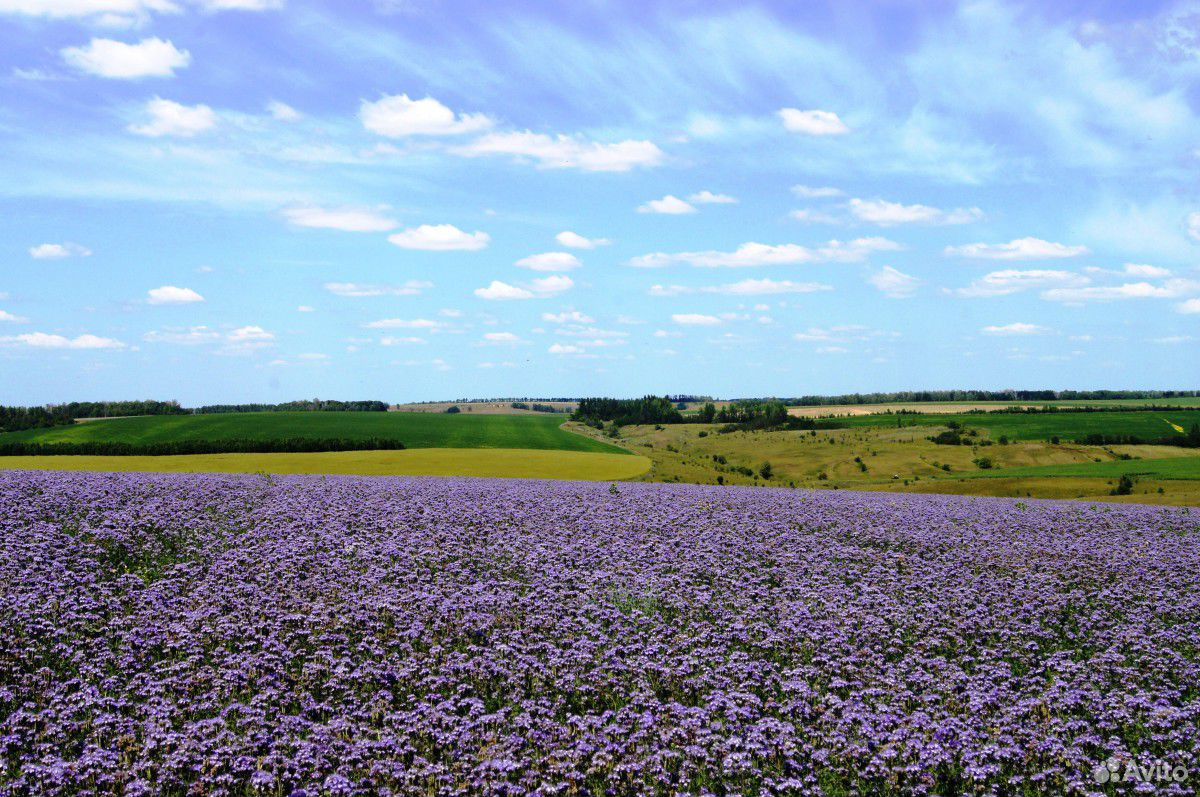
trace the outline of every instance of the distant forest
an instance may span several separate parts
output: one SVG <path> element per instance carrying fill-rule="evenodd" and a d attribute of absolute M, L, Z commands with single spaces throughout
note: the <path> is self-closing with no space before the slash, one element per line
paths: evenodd
<path fill-rule="evenodd" d="M 196 414 L 244 413 L 253 412 L 337 411 L 342 412 L 386 412 L 390 408 L 388 402 L 374 400 L 352 401 L 345 401 L 313 399 L 274 404 L 259 403 L 206 405 L 187 411 Z"/>
<path fill-rule="evenodd" d="M 977 390 L 937 390 L 933 391 L 907 391 L 884 393 L 857 393 L 832 396 L 812 395 L 780 399 L 786 404 L 792 406 L 815 406 L 911 402 L 1040 401 L 1081 401 L 1176 398 L 1200 396 L 1200 390 L 1173 390 L 1163 391 L 1141 390 L 1100 390 L 1086 391 L 1064 390 L 1007 390 L 999 391 Z"/>
<path fill-rule="evenodd" d="M 573 417 L 590 422 L 616 422 L 620 425 L 643 423 L 674 423 L 706 419 L 710 422 L 761 425 L 779 424 L 780 406 L 805 406 L 932 402 L 1055 401 L 1087 401 L 1200 397 L 1200 390 L 934 390 L 843 394 L 831 396 L 809 395 L 787 398 L 738 399 L 734 403 L 738 409 L 715 409 L 709 396 L 679 394 L 628 399 L 561 397 L 547 398 L 459 399 L 460 403 L 501 402 L 542 412 L 553 412 L 557 409 L 541 402 L 570 402 L 579 404 Z M 273 412 L 387 412 L 390 403 L 377 400 L 347 401 L 312 399 L 273 404 L 265 403 L 219 404 L 188 408 L 175 401 L 148 400 L 81 402 L 29 407 L 0 406 L 0 432 L 65 425 L 79 419 L 150 415 L 166 415 Z M 681 409 L 701 401 L 706 403 L 698 415 L 682 416 Z"/>
<path fill-rule="evenodd" d="M 146 415 L 170 415 L 300 411 L 385 412 L 390 408 L 387 402 L 374 400 L 346 401 L 313 399 L 274 404 L 259 403 L 249 404 L 209 405 L 196 408 L 184 408 L 176 401 L 141 400 L 98 402 L 72 402 L 64 404 L 28 407 L 0 406 L 0 432 L 68 425 L 79 419 L 120 417 Z"/>

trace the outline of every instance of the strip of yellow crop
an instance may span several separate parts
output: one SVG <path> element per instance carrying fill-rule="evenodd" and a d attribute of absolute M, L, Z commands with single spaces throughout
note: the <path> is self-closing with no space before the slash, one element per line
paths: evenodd
<path fill-rule="evenodd" d="M 192 473 L 244 473 L 356 475 L 457 476 L 609 481 L 636 477 L 651 467 L 646 457 L 617 454 L 551 450 L 426 448 L 397 451 L 360 451 L 305 453 L 242 453 L 166 456 L 55 456 L 0 457 L 0 469 Z"/>

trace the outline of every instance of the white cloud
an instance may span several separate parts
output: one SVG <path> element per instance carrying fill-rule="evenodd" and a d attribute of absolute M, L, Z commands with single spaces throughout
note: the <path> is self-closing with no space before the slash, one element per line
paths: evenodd
<path fill-rule="evenodd" d="M 179 12 L 180 8 L 174 0 L 0 0 L 0 14 L 13 14 L 52 19 L 90 18 L 113 25 L 130 24 L 146 17 L 150 12 L 171 13 Z"/>
<path fill-rule="evenodd" d="M 389 242 L 403 249 L 431 251 L 478 251 L 486 248 L 491 239 L 487 233 L 476 231 L 470 234 L 450 224 L 422 225 L 404 230 L 388 237 Z"/>
<path fill-rule="evenodd" d="M 843 196 L 844 192 L 840 189 L 833 187 L 813 187 L 799 184 L 792 186 L 791 191 L 797 196 L 803 198 L 831 198 Z"/>
<path fill-rule="evenodd" d="M 1026 237 L 1003 244 L 994 244 L 978 243 L 959 246 L 947 246 L 944 254 L 981 259 L 1006 260 L 1033 260 L 1069 258 L 1087 254 L 1090 250 L 1085 246 L 1066 245 L 1031 237 Z"/>
<path fill-rule="evenodd" d="M 956 225 L 974 222 L 983 218 L 983 213 L 978 207 L 963 208 L 947 211 L 938 208 L 920 204 L 908 205 L 880 200 L 866 200 L 854 198 L 849 201 L 849 207 L 852 214 L 860 220 L 881 226 L 893 226 L 906 224 Z"/>
<path fill-rule="evenodd" d="M 753 296 L 809 293 L 832 290 L 832 286 L 811 282 L 795 282 L 787 280 L 755 279 L 747 279 L 734 283 L 716 286 L 708 286 L 696 288 L 674 285 L 669 286 L 655 285 L 650 288 L 649 295 L 664 297 L 700 293 L 735 296 Z"/>
<path fill-rule="evenodd" d="M 1189 213 L 1187 220 L 1188 233 L 1195 240 L 1200 241 L 1200 211 Z"/>
<path fill-rule="evenodd" d="M 987 326 L 981 329 L 982 334 L 996 336 L 1028 336 L 1044 334 L 1051 331 L 1049 328 L 1029 323 L 1016 322 L 1010 324 L 999 326 Z"/>
<path fill-rule="evenodd" d="M 953 294 L 966 298 L 979 298 L 1011 295 L 1025 290 L 1041 288 L 1061 288 L 1082 287 L 1091 282 L 1089 278 L 1073 272 L 1058 270 L 1025 270 L 1007 269 L 989 273 L 971 283 L 968 287 L 954 290 Z"/>
<path fill-rule="evenodd" d="M 91 334 L 83 334 L 73 338 L 40 332 L 36 332 L 0 338 L 0 342 L 20 344 L 35 348 L 84 350 L 105 349 L 117 349 L 124 348 L 125 344 L 116 339 L 102 337 Z"/>
<path fill-rule="evenodd" d="M 673 215 L 679 215 L 692 214 L 697 212 L 696 208 L 688 202 L 671 195 L 667 195 L 660 199 L 649 201 L 637 208 L 638 213 Z"/>
<path fill-rule="evenodd" d="M 490 332 L 483 335 L 483 340 L 490 343 L 503 344 L 516 343 L 522 341 L 519 336 L 510 332 Z"/>
<path fill-rule="evenodd" d="M 559 275 L 555 275 L 543 278 L 535 279 L 529 284 L 530 290 L 541 296 L 546 296 L 555 295 L 566 291 L 570 289 L 574 286 L 574 282 L 570 277 Z"/>
<path fill-rule="evenodd" d="M 843 224 L 843 219 L 823 211 L 808 209 L 798 209 L 793 211 L 789 214 L 791 218 L 797 221 L 808 224 Z"/>
<path fill-rule="evenodd" d="M 515 262 L 516 266 L 539 272 L 561 272 L 573 270 L 579 268 L 582 264 L 575 255 L 565 252 L 551 252 L 524 257 Z"/>
<path fill-rule="evenodd" d="M 867 281 L 889 298 L 907 298 L 914 294 L 921 282 L 918 278 L 904 273 L 890 266 L 885 266 L 879 271 L 871 275 Z"/>
<path fill-rule="evenodd" d="M 350 207 L 325 209 L 318 207 L 309 206 L 284 209 L 283 214 L 291 225 L 307 228 L 330 229 L 351 232 L 385 232 L 394 229 L 398 223 L 394 220 L 374 210 Z"/>
<path fill-rule="evenodd" d="M 1171 270 L 1151 265 L 1144 264 L 1126 263 L 1122 272 L 1128 275 L 1152 279 L 1168 278 L 1171 274 Z"/>
<path fill-rule="evenodd" d="M 424 345 L 428 343 L 426 339 L 414 336 L 384 336 L 379 340 L 380 345 L 387 346 L 416 345 Z"/>
<path fill-rule="evenodd" d="M 206 326 L 195 326 L 186 328 L 171 328 L 163 330 L 153 330 L 143 334 L 143 341 L 150 343 L 165 343 L 179 345 L 197 345 L 219 341 L 222 337 L 221 333 Z"/>
<path fill-rule="evenodd" d="M 659 268 L 681 263 L 704 268 L 731 267 L 750 267 L 772 265 L 787 265 L 826 262 L 862 262 L 873 252 L 901 250 L 902 246 L 885 238 L 874 237 L 854 239 L 848 242 L 832 240 L 816 249 L 795 244 L 770 245 L 753 242 L 743 244 L 732 252 L 712 251 L 686 252 L 673 254 L 654 253 L 633 258 L 628 262 L 629 266 L 640 268 Z"/>
<path fill-rule="evenodd" d="M 679 325 L 688 326 L 715 326 L 720 325 L 724 322 L 718 317 L 710 315 L 691 313 L 673 314 L 671 317 L 673 322 Z"/>
<path fill-rule="evenodd" d="M 1191 294 L 1200 293 L 1200 281 L 1185 279 L 1170 279 L 1157 286 L 1147 282 L 1128 283 L 1112 286 L 1095 286 L 1071 288 L 1057 288 L 1044 291 L 1041 295 L 1044 300 L 1070 303 L 1080 303 L 1088 301 L 1106 301 L 1136 299 L 1164 299 L 1179 298 Z"/>
<path fill-rule="evenodd" d="M 365 128 L 379 135 L 395 138 L 418 135 L 441 136 L 479 132 L 490 128 L 494 123 L 488 116 L 481 114 L 458 114 L 432 97 L 415 100 L 404 94 L 384 97 L 376 101 L 362 101 L 359 116 Z"/>
<path fill-rule="evenodd" d="M 283 102 L 276 100 L 272 100 L 266 105 L 266 110 L 275 120 L 289 123 L 298 121 L 303 118 L 303 115 L 293 107 Z"/>
<path fill-rule="evenodd" d="M 714 193 L 708 190 L 703 190 L 686 197 L 689 202 L 697 204 L 736 204 L 738 201 L 735 197 L 725 194 Z"/>
<path fill-rule="evenodd" d="M 305 305 L 301 305 L 296 308 L 297 312 L 304 313 L 310 313 L 315 312 L 315 308 L 311 306 Z"/>
<path fill-rule="evenodd" d="M 819 110 L 801 110 L 793 108 L 783 108 L 778 113 L 786 130 L 813 136 L 824 136 L 843 135 L 851 131 L 834 112 Z"/>
<path fill-rule="evenodd" d="M 493 280 L 486 288 L 478 288 L 474 290 L 474 295 L 485 300 L 499 301 L 532 299 L 535 295 L 532 291 L 514 286 L 498 280 Z"/>
<path fill-rule="evenodd" d="M 228 10 L 249 11 L 262 11 L 280 9 L 284 7 L 284 0 L 197 0 L 203 10 L 211 12 Z"/>
<path fill-rule="evenodd" d="M 664 153 L 651 141 L 628 140 L 614 143 L 595 142 L 564 135 L 552 136 L 527 132 L 490 133 L 469 144 L 453 149 L 454 153 L 467 157 L 506 155 L 522 159 L 533 159 L 541 169 L 574 168 L 586 171 L 607 172 L 624 172 L 639 167 L 658 166 L 664 160 Z"/>
<path fill-rule="evenodd" d="M 845 324 L 826 328 L 812 327 L 802 332 L 795 333 L 792 338 L 800 342 L 838 343 L 845 344 L 853 342 L 861 342 L 876 341 L 882 339 L 892 339 L 900 337 L 899 333 L 873 329 L 862 325 L 852 324 Z"/>
<path fill-rule="evenodd" d="M 611 243 L 610 239 L 602 238 L 598 238 L 590 239 L 571 231 L 564 231 L 556 234 L 556 241 L 561 245 L 569 248 L 590 250 L 600 246 L 605 246 Z"/>
<path fill-rule="evenodd" d="M 401 285 L 386 285 L 351 283 L 325 283 L 323 287 L 327 291 L 335 295 L 346 298 L 355 298 L 389 296 L 412 296 L 419 295 L 422 291 L 433 287 L 433 283 L 425 281 L 411 280 Z"/>
<path fill-rule="evenodd" d="M 192 62 L 189 51 L 177 49 L 172 42 L 156 38 L 147 38 L 134 45 L 110 39 L 92 38 L 87 46 L 65 48 L 60 52 L 67 64 L 80 71 L 101 77 L 113 79 L 134 79 L 148 77 L 173 77 L 176 69 L 186 68 Z"/>
<path fill-rule="evenodd" d="M 138 135 L 150 137 L 176 136 L 183 137 L 191 137 L 212 129 L 217 125 L 217 115 L 209 106 L 201 104 L 189 106 L 160 98 L 156 98 L 146 103 L 145 111 L 150 118 L 145 124 L 128 126 L 128 130 Z"/>
<path fill-rule="evenodd" d="M 1160 345 L 1177 345 L 1193 342 L 1196 338 L 1190 335 L 1178 335 L 1152 339 L 1149 342 Z"/>
<path fill-rule="evenodd" d="M 154 305 L 168 305 L 187 304 L 204 302 L 205 298 L 192 289 L 173 286 L 164 286 L 152 289 L 147 292 L 147 303 Z"/>
<path fill-rule="evenodd" d="M 275 335 L 259 326 L 255 325 L 248 325 L 236 329 L 227 334 L 225 338 L 225 346 L 217 353 L 236 354 L 247 354 L 253 351 L 270 347 L 274 345 Z"/>
<path fill-rule="evenodd" d="M 576 345 L 554 343 L 546 350 L 552 354 L 562 355 L 581 354 L 585 353 L 584 349 Z"/>
<path fill-rule="evenodd" d="M 579 324 L 590 324 L 594 323 L 595 319 L 581 312 L 572 310 L 559 313 L 542 313 L 541 320 L 551 323 L 560 324 L 574 323 Z"/>
<path fill-rule="evenodd" d="M 1200 298 L 1193 298 L 1179 304 L 1176 308 L 1179 313 L 1186 314 L 1200 314 Z"/>
<path fill-rule="evenodd" d="M 91 249 L 72 243 L 56 244 L 48 243 L 35 246 L 29 249 L 29 255 L 35 259 L 63 259 L 71 257 L 87 257 L 92 255 Z"/>
<path fill-rule="evenodd" d="M 28 319 L 10 313 L 0 309 L 0 322 L 17 323 L 25 323 Z"/>
<path fill-rule="evenodd" d="M 395 318 L 390 318 L 366 323 L 364 327 L 370 329 L 417 329 L 434 330 L 443 328 L 446 323 L 428 319 L 416 319 L 410 320 Z"/>

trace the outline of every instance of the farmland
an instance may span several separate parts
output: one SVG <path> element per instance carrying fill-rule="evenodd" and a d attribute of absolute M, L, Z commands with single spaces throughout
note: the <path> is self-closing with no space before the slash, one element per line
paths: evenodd
<path fill-rule="evenodd" d="M 334 474 L 368 476 L 400 475 L 407 476 L 463 476 L 493 478 L 596 480 L 619 480 L 639 476 L 650 467 L 650 461 L 644 457 L 624 453 L 517 449 L 419 448 L 400 451 L 350 451 L 303 453 L 233 453 L 168 456 L 22 456 L 0 457 L 0 468 L 38 470 L 183 473 L 267 473 L 281 475 L 310 474 Z"/>
<path fill-rule="evenodd" d="M 622 453 L 619 448 L 560 429 L 565 418 L 559 415 L 469 414 L 334 412 L 267 412 L 202 415 L 152 416 L 108 419 L 94 422 L 5 433 L 1 439 L 19 442 L 62 443 L 112 441 L 134 443 L 161 443 L 192 440 L 312 438 L 388 438 L 401 440 L 407 448 L 495 448 Z"/>
<path fill-rule="evenodd" d="M 936 445 L 927 438 L 940 427 L 918 426 L 861 428 L 813 431 L 738 431 L 723 434 L 718 425 L 686 424 L 623 427 L 618 443 L 651 459 L 654 465 L 637 479 L 647 481 L 835 489 L 850 489 L 969 494 L 1200 505 L 1200 453 L 1196 449 L 1155 445 L 1094 446 L 1033 440 L 1002 445 Z M 1138 484 L 1130 495 L 1110 496 L 1117 480 L 1126 473 L 1135 476 Z M 771 478 L 763 479 L 759 470 L 768 461 L 772 467 Z M 981 469 L 977 462 L 988 459 L 988 469 Z M 596 434 L 594 430 L 578 427 L 583 433 Z"/>
<path fill-rule="evenodd" d="M 1200 518 L 1174 509 L 676 485 L 290 477 L 9 473 L 0 474 L 0 684 L 0 727 L 5 763 L 0 780 L 5 793 L 278 794 L 578 793 L 583 794 L 984 794 L 1081 795 L 1095 789 L 1091 773 L 1108 758 L 1200 771 L 1194 731 L 1200 678 Z"/>
<path fill-rule="evenodd" d="M 881 414 L 841 417 L 837 421 L 850 428 L 882 428 L 908 426 L 944 426 L 952 422 L 980 430 L 997 439 L 1002 435 L 1012 440 L 1046 440 L 1056 436 L 1068 441 L 1094 434 L 1152 439 L 1184 434 L 1174 427 L 1187 430 L 1200 421 L 1200 409 L 1181 409 L 1177 411 L 1159 412 L 1142 411 L 1029 413 L 1009 412 L 993 412 L 969 414 Z"/>

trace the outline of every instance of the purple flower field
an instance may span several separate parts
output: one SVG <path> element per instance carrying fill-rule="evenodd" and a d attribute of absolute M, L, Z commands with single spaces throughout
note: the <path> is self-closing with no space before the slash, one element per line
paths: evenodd
<path fill-rule="evenodd" d="M 455 480 L 113 475 L 0 472 L 0 794 L 330 795 L 587 794 L 1194 794 L 1200 787 L 1200 511 L 918 496 L 639 484 L 591 484 Z M 1158 766 L 1158 778 L 1100 783 L 1095 769 L 1109 758 Z"/>

